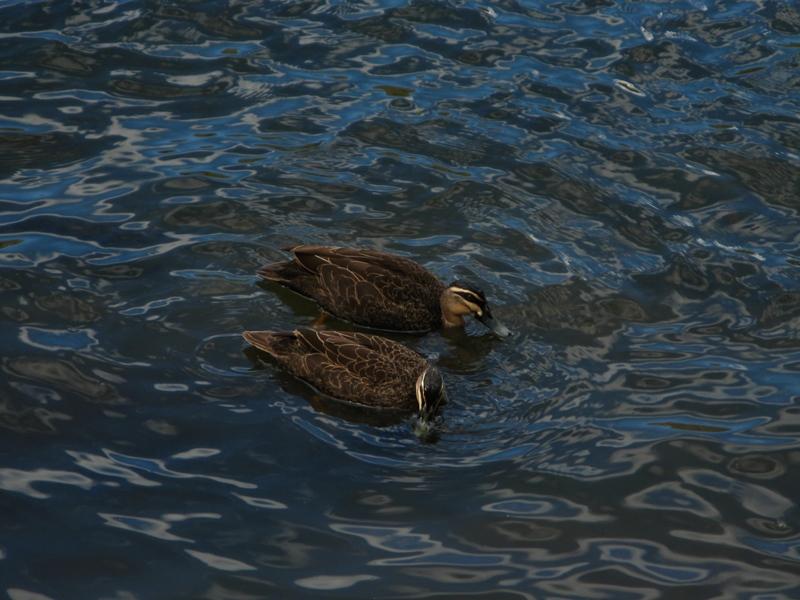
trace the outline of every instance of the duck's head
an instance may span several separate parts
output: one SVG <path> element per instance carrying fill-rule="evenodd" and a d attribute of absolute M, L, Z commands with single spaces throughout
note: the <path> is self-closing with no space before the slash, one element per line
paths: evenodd
<path fill-rule="evenodd" d="M 443 292 L 440 300 L 443 316 L 444 326 L 462 326 L 464 322 L 464 315 L 472 315 L 489 329 L 502 338 L 511 334 L 508 328 L 494 319 L 483 291 L 475 286 L 462 281 L 454 281 Z"/>
<path fill-rule="evenodd" d="M 440 405 L 446 401 L 446 394 L 443 380 L 439 371 L 435 366 L 428 365 L 422 373 L 418 376 L 415 386 L 415 391 L 419 409 L 419 417 L 421 422 L 430 422 L 436 414 Z"/>

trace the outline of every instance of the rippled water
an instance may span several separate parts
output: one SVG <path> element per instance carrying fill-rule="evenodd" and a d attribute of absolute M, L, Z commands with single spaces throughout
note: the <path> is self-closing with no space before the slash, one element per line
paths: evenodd
<path fill-rule="evenodd" d="M 800 598 L 800 517 L 797 481 L 800 449 L 800 10 L 789 1 L 393 1 L 87 2 L 0 2 L 0 445 L 0 587 L 12 600 L 53 598 L 470 598 Z M 240 330 L 305 326 L 318 315 L 314 304 L 256 280 L 256 267 L 282 257 L 279 246 L 304 241 L 376 248 L 412 256 L 448 281 L 459 276 L 479 281 L 516 337 L 504 342 L 471 325 L 467 333 L 393 336 L 438 360 L 451 392 L 439 443 L 419 444 L 406 422 L 382 428 L 334 414 L 303 385 L 245 352 Z"/>

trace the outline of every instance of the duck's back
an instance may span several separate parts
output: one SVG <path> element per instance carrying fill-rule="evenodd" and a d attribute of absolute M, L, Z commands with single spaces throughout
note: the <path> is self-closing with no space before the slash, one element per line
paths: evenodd
<path fill-rule="evenodd" d="M 393 408 L 412 411 L 418 408 L 414 389 L 416 379 L 428 364 L 422 356 L 400 344 L 382 337 L 354 332 L 320 331 L 309 329 L 299 329 L 292 332 L 257 331 L 244 333 L 245 339 L 254 346 L 270 354 L 281 364 L 295 375 L 307 381 L 323 392 L 337 398 L 362 405 L 383 408 Z"/>
<path fill-rule="evenodd" d="M 329 312 L 339 317 L 365 326 L 398 331 L 424 331 L 441 327 L 440 296 L 444 287 L 434 275 L 416 263 L 403 257 L 376 251 L 318 246 L 297 246 L 287 249 L 294 253 L 294 260 L 265 266 L 259 273 L 264 278 L 281 283 L 302 294 L 314 299 Z"/>

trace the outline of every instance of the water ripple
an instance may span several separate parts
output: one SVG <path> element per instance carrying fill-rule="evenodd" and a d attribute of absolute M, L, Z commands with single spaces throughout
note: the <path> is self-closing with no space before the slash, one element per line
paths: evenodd
<path fill-rule="evenodd" d="M 509 600 L 545 597 L 796 597 L 800 524 L 791 477 L 800 459 L 799 328 L 800 13 L 794 3 L 778 0 L 656 2 L 351 0 L 187 3 L 183 2 L 0 3 L 0 377 L 0 421 L 5 447 L 0 479 L 9 520 L 0 554 L 9 574 L 4 589 L 11 598 L 177 597 L 304 598 L 311 594 Z M 256 268 L 284 256 L 279 247 L 300 242 L 354 245 L 396 252 L 420 261 L 446 281 L 467 277 L 482 286 L 516 337 L 503 343 L 470 324 L 465 333 L 394 337 L 439 363 L 450 396 L 437 444 L 420 444 L 403 418 L 387 422 L 346 410 L 242 348 L 240 330 L 308 326 L 319 314 L 312 302 L 256 281 Z M 186 577 L 141 578 L 155 564 Z"/>

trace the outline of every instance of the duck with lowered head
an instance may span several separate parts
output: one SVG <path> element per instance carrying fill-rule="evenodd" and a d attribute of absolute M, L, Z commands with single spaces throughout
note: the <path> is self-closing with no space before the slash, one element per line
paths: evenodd
<path fill-rule="evenodd" d="M 293 254 L 293 260 L 268 264 L 257 272 L 265 280 L 275 282 L 316 301 L 326 311 L 338 317 L 360 325 L 385 330 L 423 332 L 441 328 L 464 327 L 465 316 L 473 315 L 480 322 L 501 337 L 509 336 L 510 331 L 493 317 L 484 293 L 476 287 L 459 281 L 446 285 L 426 269 L 410 259 L 384 252 L 371 250 L 311 245 L 300 245 L 283 248 Z"/>
<path fill-rule="evenodd" d="M 440 407 L 446 400 L 444 382 L 437 368 L 416 352 L 396 342 L 379 336 L 355 332 L 334 331 L 300 328 L 290 332 L 268 331 L 245 331 L 242 336 L 249 344 L 268 354 L 279 364 L 293 374 L 331 397 L 366 408 L 388 409 L 418 413 L 419 422 L 418 433 L 424 434 L 430 431 L 433 420 Z"/>

